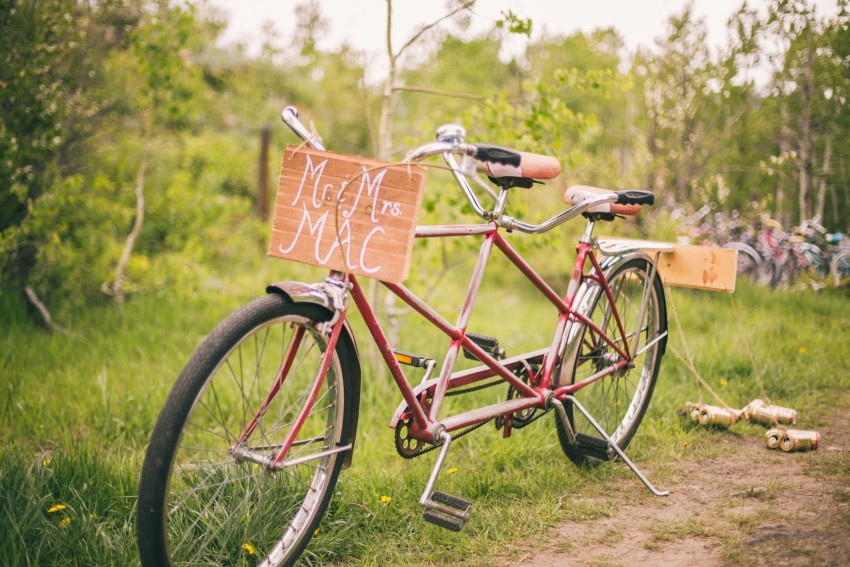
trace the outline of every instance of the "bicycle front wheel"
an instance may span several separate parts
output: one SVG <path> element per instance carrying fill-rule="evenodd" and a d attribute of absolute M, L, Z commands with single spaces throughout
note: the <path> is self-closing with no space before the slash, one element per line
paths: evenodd
<path fill-rule="evenodd" d="M 281 466 L 272 471 L 265 465 L 278 454 L 306 402 L 317 379 L 321 358 L 327 346 L 327 337 L 316 326 L 331 314 L 317 305 L 290 302 L 278 295 L 268 295 L 247 305 L 222 322 L 193 355 L 174 386 L 156 424 L 141 473 L 137 517 L 137 533 L 142 565 L 289 565 L 301 554 L 312 536 L 328 504 L 345 455 L 332 449 L 347 443 L 352 420 L 355 384 L 359 381 L 359 366 L 351 336 L 342 332 L 315 401 Z"/>
<path fill-rule="evenodd" d="M 638 257 L 626 261 L 615 267 L 606 275 L 612 294 L 613 302 L 600 286 L 596 291 L 596 296 L 583 314 L 596 324 L 597 330 L 586 323 L 580 331 L 580 341 L 572 363 L 562 367 L 572 372 L 569 384 L 576 384 L 621 362 L 623 358 L 605 337 L 624 350 L 624 342 L 628 342 L 627 351 L 633 356 L 629 364 L 577 391 L 574 396 L 621 449 L 625 449 L 639 427 L 650 401 L 666 345 L 667 323 L 665 299 L 660 275 L 656 273 L 651 283 L 649 279 L 654 265 L 646 259 Z M 602 439 L 591 423 L 568 401 L 564 406 L 574 432 Z M 563 425 L 556 414 L 556 423 L 560 444 L 567 457 L 576 464 L 585 464 L 590 459 L 569 442 Z M 621 335 L 617 323 L 618 315 L 626 336 Z"/>

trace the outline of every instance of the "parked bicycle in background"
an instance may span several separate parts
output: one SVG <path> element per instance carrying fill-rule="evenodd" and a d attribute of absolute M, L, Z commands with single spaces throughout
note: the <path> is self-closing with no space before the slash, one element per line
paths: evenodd
<path fill-rule="evenodd" d="M 737 273 L 761 285 L 777 288 L 785 288 L 799 284 L 818 290 L 828 283 L 838 286 L 850 279 L 850 239 L 841 232 L 829 233 L 817 218 L 807 220 L 787 231 L 779 222 L 764 215 L 753 221 L 747 221 L 737 210 L 728 215 L 721 212 L 714 212 L 710 206 L 704 206 L 690 215 L 678 214 L 683 231 L 689 241 L 720 246 L 737 251 Z"/>

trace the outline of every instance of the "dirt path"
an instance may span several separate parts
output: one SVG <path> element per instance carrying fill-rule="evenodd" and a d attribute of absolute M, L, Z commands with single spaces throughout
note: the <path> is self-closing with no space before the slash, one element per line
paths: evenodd
<path fill-rule="evenodd" d="M 850 565 L 850 415 L 845 411 L 818 428 L 822 441 L 817 452 L 792 454 L 766 450 L 756 439 L 719 432 L 716 437 L 722 457 L 689 462 L 668 463 L 649 475 L 664 477 L 663 487 L 672 493 L 665 498 L 637 495 L 632 481 L 612 489 L 612 493 L 593 496 L 581 503 L 583 508 L 613 511 L 590 520 L 567 521 L 556 528 L 551 540 L 562 542 L 540 552 L 518 546 L 498 564 L 532 567 L 579 566 L 713 566 L 726 564 L 763 565 Z"/>

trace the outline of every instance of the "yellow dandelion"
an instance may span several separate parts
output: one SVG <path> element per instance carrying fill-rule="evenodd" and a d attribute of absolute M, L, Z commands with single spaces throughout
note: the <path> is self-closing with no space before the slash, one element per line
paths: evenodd
<path fill-rule="evenodd" d="M 241 546 L 242 549 L 246 551 L 249 555 L 255 555 L 256 551 L 254 547 L 249 543 L 243 543 Z"/>
<path fill-rule="evenodd" d="M 685 439 L 682 443 L 683 447 L 687 447 L 689 444 L 690 443 L 686 440 Z"/>
<path fill-rule="evenodd" d="M 724 387 L 728 385 L 728 381 L 724 378 L 720 380 L 720 384 L 723 388 Z"/>
<path fill-rule="evenodd" d="M 391 502 L 392 498 L 390 496 L 382 495 L 380 498 L 381 503 L 386 504 L 390 502 Z"/>
<path fill-rule="evenodd" d="M 59 523 L 59 525 L 62 529 L 67 528 L 71 521 L 71 517 L 66 517 L 62 519 L 61 519 Z"/>
<path fill-rule="evenodd" d="M 52 460 L 52 458 L 50 457 L 45 457 L 42 461 L 42 466 L 45 467 L 49 466 L 51 464 Z"/>
<path fill-rule="evenodd" d="M 805 348 L 801 347 L 800 347 L 798 351 L 799 354 L 803 354 L 805 352 Z"/>
<path fill-rule="evenodd" d="M 66 505 L 62 504 L 57 504 L 48 509 L 48 513 L 52 513 L 60 511 L 66 509 Z"/>
<path fill-rule="evenodd" d="M 458 470 L 458 468 L 456 467 L 450 467 L 452 468 L 448 469 L 449 474 L 455 474 Z"/>

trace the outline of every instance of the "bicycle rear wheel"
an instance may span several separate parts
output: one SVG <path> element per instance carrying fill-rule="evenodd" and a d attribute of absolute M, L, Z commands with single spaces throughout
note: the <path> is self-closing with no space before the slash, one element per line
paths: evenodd
<path fill-rule="evenodd" d="M 314 404 L 285 459 L 283 468 L 271 472 L 259 462 L 276 456 L 315 383 L 328 338 L 316 329 L 316 324 L 329 319 L 330 313 L 317 305 L 289 302 L 281 296 L 268 295 L 247 305 L 227 318 L 205 339 L 182 372 L 168 398 L 155 427 L 140 477 L 137 532 L 142 565 L 288 565 L 295 560 L 309 542 L 328 504 L 345 455 L 328 451 L 347 442 L 352 419 L 354 394 L 360 371 L 351 337 L 345 332 L 340 335 L 329 369 Z M 266 411 L 258 410 L 267 401 Z"/>
<path fill-rule="evenodd" d="M 615 312 L 619 314 L 628 343 L 628 352 L 634 353 L 631 364 L 582 388 L 573 395 L 621 449 L 626 448 L 640 425 L 651 398 L 666 345 L 667 322 L 665 297 L 660 277 L 657 273 L 650 285 L 649 278 L 653 265 L 647 259 L 638 257 L 626 261 L 612 269 L 607 275 L 614 303 L 601 288 L 595 290 L 596 296 L 584 314 L 622 349 L 623 341 L 617 327 Z M 562 365 L 562 371 L 572 372 L 570 378 L 560 382 L 575 384 L 621 361 L 623 357 L 589 325 L 584 325 L 580 331 L 580 342 L 571 364 Z M 569 441 L 564 428 L 556 413 L 556 425 L 560 444 L 567 457 L 576 464 L 581 465 L 596 460 L 582 454 Z M 586 418 L 567 401 L 565 409 L 574 432 L 601 439 L 599 434 Z M 646 295 L 647 301 L 642 311 L 642 300 Z"/>

